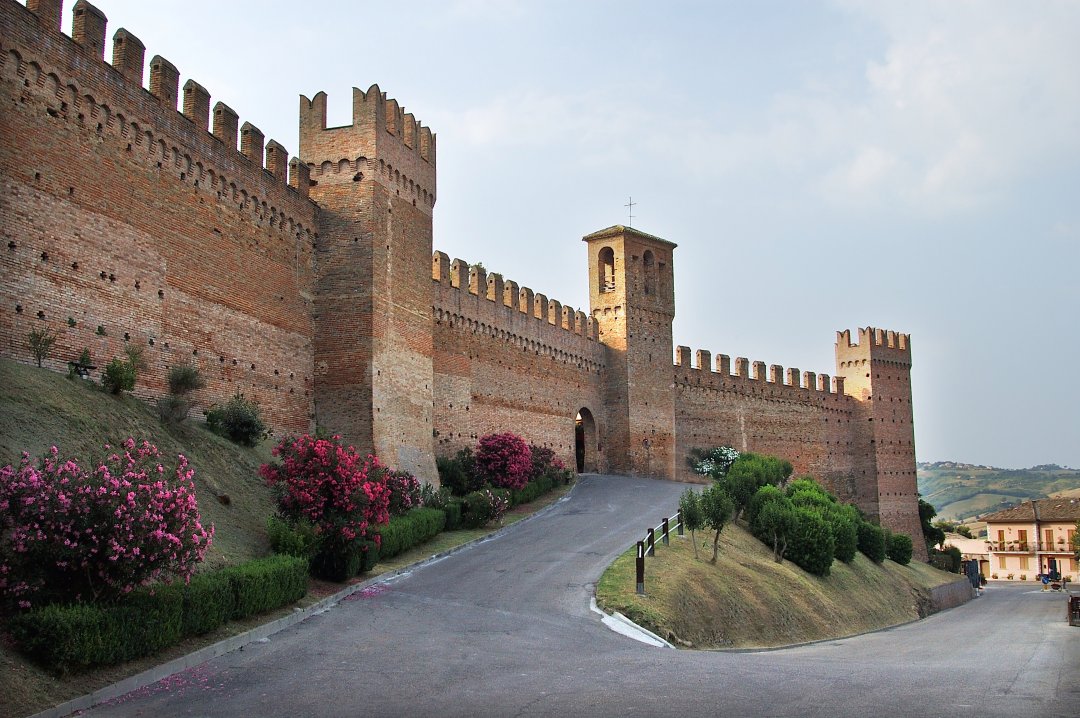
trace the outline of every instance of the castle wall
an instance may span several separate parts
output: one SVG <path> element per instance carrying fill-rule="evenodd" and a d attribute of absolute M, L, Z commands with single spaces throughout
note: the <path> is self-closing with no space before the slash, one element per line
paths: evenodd
<path fill-rule="evenodd" d="M 474 446 L 479 437 L 492 432 L 514 431 L 533 444 L 552 447 L 567 466 L 573 467 L 575 459 L 574 419 L 581 408 L 587 408 L 597 421 L 597 434 L 605 434 L 600 382 L 605 365 L 605 347 L 597 341 L 595 324 L 583 314 L 485 270 L 437 252 L 432 260 L 434 340 L 434 390 L 436 454 L 449 455 L 466 446 Z M 597 469 L 606 469 L 604 446 L 600 443 Z"/>
<path fill-rule="evenodd" d="M 300 158 L 246 122 L 192 79 L 180 87 L 180 71 L 161 56 L 152 57 L 147 87 L 143 75 L 146 47 L 126 29 L 114 33 L 112 64 L 105 63 L 106 17 L 84 0 L 75 4 L 72 38 L 60 33 L 61 0 L 36 0 L 32 11 L 12 0 L 0 3 L 0 353 L 30 362 L 27 335 L 46 325 L 59 335 L 47 366 L 61 372 L 86 346 L 99 368 L 131 346 L 142 347 L 147 364 L 134 393 L 148 399 L 165 394 L 168 368 L 187 361 L 198 365 L 209 384 L 194 397 L 199 410 L 239 392 L 258 401 L 278 433 L 326 429 L 427 481 L 437 481 L 433 457 L 452 453 L 490 432 L 515 431 L 573 465 L 575 416 L 584 409 L 588 469 L 692 480 L 684 462 L 690 448 L 723 445 L 784 457 L 892 529 L 919 536 L 910 383 L 910 340 L 902 334 L 869 328 L 837 335 L 835 378 L 738 359 L 679 349 L 671 366 L 675 244 L 621 225 L 589 234 L 590 316 L 432 249 L 432 214 L 436 198 L 435 135 L 377 87 L 353 91 L 351 125 L 327 128 L 325 92 L 300 99 Z"/>
<path fill-rule="evenodd" d="M 714 367 L 710 352 L 698 351 L 691 363 L 691 349 L 678 346 L 674 374 L 676 417 L 676 455 L 681 458 L 678 468 L 682 480 L 699 480 L 684 462 L 691 449 L 729 445 L 739 450 L 775 455 L 789 460 L 794 465 L 794 476 L 811 474 L 846 502 L 858 499 L 854 479 L 853 455 L 855 402 L 843 393 L 842 381 L 833 387 L 828 376 L 772 365 L 736 358 L 733 371 L 728 355 L 717 355 Z"/>
<path fill-rule="evenodd" d="M 166 393 L 168 367 L 181 362 L 196 362 L 209 383 L 194 396 L 197 410 L 239 391 L 260 402 L 271 425 L 279 431 L 308 430 L 312 410 L 311 252 L 317 209 L 303 194 L 287 186 L 279 151 L 273 171 L 263 168 L 263 144 L 248 132 L 248 157 L 236 149 L 236 135 L 219 140 L 207 131 L 208 118 L 177 113 L 178 72 L 160 56 L 151 60 L 150 92 L 142 86 L 142 44 L 125 30 L 116 34 L 113 66 L 103 62 L 104 17 L 87 3 L 79 3 L 74 34 L 84 45 L 58 32 L 50 12 L 41 21 L 22 4 L 1 0 L 0 11 L 0 133 L 0 229 L 0 345 L 7 356 L 29 361 L 26 339 L 31 329 L 49 326 L 59 335 L 48 365 L 60 371 L 87 346 L 99 370 L 129 344 L 143 347 L 148 366 L 140 375 L 135 394 L 148 398 Z"/>

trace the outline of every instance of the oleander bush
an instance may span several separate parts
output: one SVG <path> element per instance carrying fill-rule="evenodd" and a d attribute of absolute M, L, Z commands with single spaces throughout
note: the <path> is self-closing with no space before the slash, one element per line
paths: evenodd
<path fill-rule="evenodd" d="M 119 447 L 105 446 L 106 457 L 80 465 L 75 459 L 62 460 L 57 446 L 37 462 L 24 452 L 20 466 L 0 468 L 0 602 L 24 609 L 40 603 L 71 602 L 111 603 L 152 581 L 190 577 L 210 546 L 214 530 L 201 524 L 191 466 L 182 454 L 169 468 L 155 445 L 128 437 Z"/>
<path fill-rule="evenodd" d="M 523 438 L 512 433 L 507 432 L 499 434 L 491 434 L 481 437 L 477 445 L 474 456 L 478 476 L 493 487 L 514 490 L 523 488 L 530 478 L 533 466 L 530 448 Z"/>
<path fill-rule="evenodd" d="M 469 494 L 462 500 L 462 525 L 467 528 L 480 528 L 499 521 L 510 507 L 509 492 L 503 489 L 492 489 L 486 488 Z"/>
<path fill-rule="evenodd" d="M 484 481 L 477 473 L 475 458 L 471 448 L 467 447 L 460 450 L 452 457 L 436 457 L 436 465 L 441 486 L 447 489 L 455 496 L 462 497 L 483 487 Z"/>
<path fill-rule="evenodd" d="M 421 482 L 407 471 L 401 471 L 385 470 L 381 477 L 390 493 L 388 508 L 390 516 L 401 516 L 422 505 L 422 487 Z"/>
<path fill-rule="evenodd" d="M 379 539 L 374 527 L 388 522 L 391 491 L 383 479 L 386 473 L 374 456 L 362 457 L 353 447 L 342 445 L 340 437 L 320 438 L 306 435 L 282 440 L 273 450 L 277 462 L 260 466 L 260 474 L 273 489 L 280 519 L 295 529 L 304 521 L 311 522 L 316 544 L 310 563 L 313 575 L 342 582 L 360 571 L 366 541 L 374 541 L 378 547 Z"/>

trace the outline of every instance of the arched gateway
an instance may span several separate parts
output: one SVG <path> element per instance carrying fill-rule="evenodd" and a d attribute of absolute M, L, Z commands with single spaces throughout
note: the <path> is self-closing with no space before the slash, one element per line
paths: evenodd
<path fill-rule="evenodd" d="M 598 452 L 596 425 L 592 413 L 584 407 L 579 410 L 575 420 L 575 440 L 576 468 L 579 473 L 592 473 L 598 471 L 597 460 L 597 450 Z"/>

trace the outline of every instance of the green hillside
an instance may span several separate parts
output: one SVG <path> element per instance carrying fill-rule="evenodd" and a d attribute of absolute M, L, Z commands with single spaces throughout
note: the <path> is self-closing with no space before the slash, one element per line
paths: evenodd
<path fill-rule="evenodd" d="M 596 587 L 597 603 L 606 610 L 620 612 L 673 643 L 688 648 L 753 648 L 774 647 L 852 635 L 916 620 L 930 611 L 929 588 L 963 579 L 914 560 L 906 567 L 887 560 L 879 566 L 859 553 L 850 565 L 834 560 L 829 576 L 821 577 L 807 573 L 789 561 L 774 563 L 771 550 L 737 523 L 727 525 L 721 535 L 719 560 L 715 566 L 706 559 L 711 553 L 711 531 L 698 532 L 698 540 L 704 542 L 701 559 L 695 559 L 689 536 L 672 538 L 669 546 L 657 545 L 656 557 L 646 560 L 646 596 L 635 594 L 635 548 L 626 552 L 607 568 Z"/>
<path fill-rule="evenodd" d="M 969 520 L 981 515 L 1009 507 L 1025 500 L 1043 498 L 1056 494 L 1080 489 L 1080 471 L 1051 464 L 1016 470 L 953 462 L 918 463 L 918 488 L 924 499 L 935 507 L 939 518 L 947 520 Z"/>
<path fill-rule="evenodd" d="M 258 466 L 270 459 L 270 442 L 255 448 L 240 447 L 208 431 L 203 424 L 192 419 L 176 427 L 163 425 L 154 406 L 128 395 L 114 396 L 100 390 L 100 386 L 34 367 L 0 359 L 0 466 L 18 463 L 24 450 L 37 458 L 55 444 L 64 457 L 74 457 L 83 462 L 101 454 L 104 443 L 118 443 L 129 436 L 152 441 L 167 458 L 185 453 L 195 470 L 196 492 L 203 523 L 215 525 L 214 540 L 203 567 L 233 564 L 270 553 L 264 522 L 274 512 L 269 490 L 257 474 Z"/>

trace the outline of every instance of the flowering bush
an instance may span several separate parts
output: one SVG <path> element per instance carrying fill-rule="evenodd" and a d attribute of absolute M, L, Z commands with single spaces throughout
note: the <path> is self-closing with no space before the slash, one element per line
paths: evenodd
<path fill-rule="evenodd" d="M 481 477 L 493 486 L 510 489 L 521 489 L 529 480 L 533 469 L 530 448 L 521 437 L 511 433 L 485 435 L 479 440 L 475 454 L 476 468 Z"/>
<path fill-rule="evenodd" d="M 573 473 L 568 470 L 562 460 L 556 457 L 554 450 L 548 447 L 542 447 L 535 445 L 529 445 L 532 467 L 530 481 L 536 481 L 546 476 L 551 480 L 552 485 L 567 484 L 573 480 Z"/>
<path fill-rule="evenodd" d="M 358 570 L 360 553 L 368 542 L 378 545 L 379 537 L 373 525 L 387 523 L 389 519 L 390 490 L 382 479 L 382 468 L 374 456 L 362 458 L 352 446 L 343 446 L 338 436 L 325 439 L 305 436 L 284 439 L 273 451 L 279 463 L 261 465 L 260 474 L 275 491 L 279 516 L 294 525 L 308 520 L 313 525 L 317 544 L 313 565 L 327 567 L 317 572 L 339 580 Z"/>
<path fill-rule="evenodd" d="M 419 480 L 406 471 L 393 471 L 387 470 L 382 474 L 382 479 L 389 491 L 389 512 L 391 516 L 399 516 L 403 515 L 413 508 L 419 508 L 422 504 L 422 486 Z"/>
<path fill-rule="evenodd" d="M 214 530 L 202 526 L 193 481 L 194 470 L 183 455 L 179 455 L 175 469 L 166 468 L 156 446 L 129 438 L 116 450 L 106 444 L 107 458 L 92 463 L 93 470 L 82 468 L 75 459 L 61 460 L 57 446 L 36 463 L 24 452 L 20 466 L 0 468 L 0 599 L 16 603 L 21 608 L 48 601 L 109 602 L 131 592 L 136 587 L 158 579 L 189 578 L 211 544 Z"/>
<path fill-rule="evenodd" d="M 507 490 L 486 488 L 468 494 L 463 500 L 462 521 L 467 528 L 479 528 L 500 520 L 511 505 Z"/>

